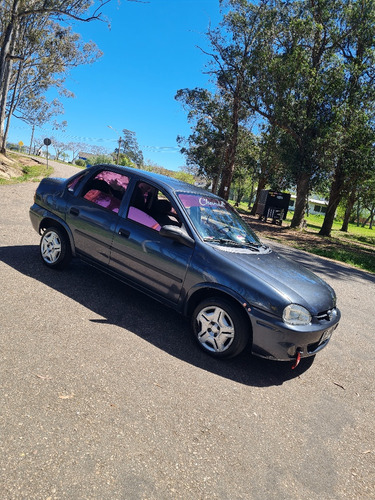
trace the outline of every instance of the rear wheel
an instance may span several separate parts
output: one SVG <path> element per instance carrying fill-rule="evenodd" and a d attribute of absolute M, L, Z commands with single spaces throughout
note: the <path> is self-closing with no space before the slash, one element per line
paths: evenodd
<path fill-rule="evenodd" d="M 219 358 L 229 358 L 240 354 L 247 345 L 250 335 L 249 329 L 250 327 L 244 315 L 237 305 L 227 300 L 220 297 L 212 297 L 201 302 L 196 308 L 193 314 L 192 321 L 192 326 L 194 337 L 202 349 L 212 356 Z"/>
<path fill-rule="evenodd" d="M 61 228 L 51 227 L 44 231 L 40 243 L 40 253 L 43 263 L 50 268 L 58 269 L 62 269 L 67 266 L 71 258 L 71 252 L 70 243 L 66 234 Z"/>

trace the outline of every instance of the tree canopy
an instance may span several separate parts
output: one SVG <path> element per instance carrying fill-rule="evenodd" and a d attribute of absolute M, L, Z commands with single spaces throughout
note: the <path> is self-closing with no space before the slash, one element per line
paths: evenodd
<path fill-rule="evenodd" d="M 284 183 L 295 186 L 297 195 L 292 227 L 298 227 L 302 224 L 309 193 L 326 185 L 331 186 L 328 209 L 321 233 L 329 236 L 337 204 L 352 183 L 365 182 L 373 168 L 375 87 L 374 83 L 375 15 L 375 0 L 290 0 L 264 0 L 254 3 L 244 0 L 222 0 L 223 19 L 218 29 L 209 29 L 207 34 L 212 50 L 206 52 L 209 58 L 209 70 L 214 79 L 222 107 L 228 109 L 228 123 L 222 133 L 226 138 L 223 159 L 213 174 L 221 176 L 221 185 L 228 190 L 238 164 L 238 130 L 250 116 L 255 116 L 264 130 L 263 135 L 272 133 L 273 139 L 261 141 L 275 163 L 270 170 Z M 195 128 L 188 141 L 189 147 L 185 152 L 188 156 L 200 145 L 202 158 L 204 147 L 194 141 L 201 139 L 201 122 L 197 121 Z M 194 101 L 185 99 L 195 91 L 186 89 L 177 93 L 177 98 L 190 105 L 190 117 L 201 111 Z M 260 151 L 259 161 L 266 154 Z"/>
<path fill-rule="evenodd" d="M 88 22 L 95 20 L 103 20 L 101 8 L 111 0 L 100 0 L 96 2 L 85 0 L 64 1 L 60 0 L 36 0 L 32 2 L 25 0 L 12 0 L 0 4 L 0 149 L 4 154 L 10 118 L 16 112 L 20 118 L 32 125 L 39 125 L 61 110 L 61 106 L 56 99 L 50 103 L 45 99 L 45 92 L 51 86 L 56 87 L 61 95 L 71 95 L 64 87 L 64 80 L 70 67 L 95 61 L 101 54 L 94 42 L 83 43 L 79 34 L 72 32 L 72 27 L 68 25 L 69 20 Z"/>

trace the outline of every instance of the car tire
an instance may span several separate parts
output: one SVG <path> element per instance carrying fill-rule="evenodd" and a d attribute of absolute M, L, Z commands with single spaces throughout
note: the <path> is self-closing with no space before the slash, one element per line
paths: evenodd
<path fill-rule="evenodd" d="M 218 358 L 230 358 L 236 356 L 242 352 L 248 343 L 250 336 L 250 325 L 241 309 L 235 303 L 220 297 L 211 297 L 203 301 L 195 308 L 192 318 L 192 329 L 194 337 L 201 349 L 212 356 Z"/>
<path fill-rule="evenodd" d="M 72 254 L 69 240 L 64 230 L 56 227 L 49 227 L 44 232 L 41 238 L 40 245 L 40 253 L 42 261 L 47 267 L 55 269 L 62 269 L 66 267 L 71 259 Z"/>

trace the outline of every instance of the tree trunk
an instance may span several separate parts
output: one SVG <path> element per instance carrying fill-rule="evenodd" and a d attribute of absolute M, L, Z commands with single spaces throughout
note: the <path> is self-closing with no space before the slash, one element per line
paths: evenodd
<path fill-rule="evenodd" d="M 357 222 L 357 227 L 361 226 L 360 225 L 360 218 L 361 208 L 359 198 L 357 201 L 357 219 L 356 224 Z"/>
<path fill-rule="evenodd" d="M 266 177 L 265 176 L 261 176 L 259 179 L 258 184 L 256 195 L 256 197 L 251 211 L 250 214 L 251 215 L 255 216 L 256 215 L 256 211 L 260 196 L 262 190 L 265 189 L 267 181 Z"/>
<path fill-rule="evenodd" d="M 231 136 L 226 156 L 226 160 L 219 189 L 218 195 L 228 201 L 230 188 L 232 182 L 234 170 L 237 149 L 238 137 L 239 119 L 240 103 L 241 83 L 237 81 L 237 84 L 233 99 L 232 119 Z"/>
<path fill-rule="evenodd" d="M 237 191 L 236 198 L 235 206 L 238 207 L 241 202 L 242 199 L 244 194 L 244 189 L 240 187 Z"/>
<path fill-rule="evenodd" d="M 11 118 L 13 114 L 14 110 L 16 106 L 16 95 L 20 79 L 20 76 L 22 72 L 23 68 L 23 62 L 20 62 L 15 83 L 14 85 L 12 98 L 10 103 L 9 106 L 7 116 L 5 129 L 3 133 L 2 140 L 2 146 L 5 151 L 6 147 L 6 144 L 9 131 Z M 16 39 L 18 37 L 15 37 L 15 41 Z"/>
<path fill-rule="evenodd" d="M 302 172 L 299 177 L 297 181 L 297 188 L 295 208 L 293 218 L 291 224 L 291 228 L 301 228 L 303 223 L 309 191 L 309 187 L 310 175 L 306 172 Z"/>
<path fill-rule="evenodd" d="M 214 176 L 212 183 L 212 190 L 211 188 L 212 193 L 217 194 L 218 185 L 219 179 L 219 174 Z"/>
<path fill-rule="evenodd" d="M 9 90 L 11 73 L 12 61 L 8 61 L 7 66 L 3 75 L 3 79 L 1 92 L 0 103 L 0 153 L 6 155 L 6 131 L 5 127 L 7 98 Z"/>
<path fill-rule="evenodd" d="M 371 212 L 371 216 L 370 220 L 369 229 L 373 230 L 373 225 L 375 213 L 375 207 L 373 207 Z"/>
<path fill-rule="evenodd" d="M 249 196 L 248 209 L 250 209 L 252 200 L 253 199 L 254 189 L 254 182 L 252 179 L 251 187 L 251 191 Z"/>
<path fill-rule="evenodd" d="M 356 196 L 357 190 L 353 189 L 349 196 L 342 226 L 340 230 L 344 232 L 348 232 L 348 226 L 351 214 L 356 200 Z"/>
<path fill-rule="evenodd" d="M 345 178 L 344 174 L 341 168 L 341 162 L 339 159 L 335 172 L 334 179 L 331 186 L 329 200 L 326 214 L 324 219 L 323 224 L 319 232 L 320 236 L 331 236 L 331 232 L 335 216 L 336 210 L 341 200 Z"/>
<path fill-rule="evenodd" d="M 6 155 L 6 139 L 4 136 L 4 132 L 6 112 L 6 105 L 10 82 L 12 61 L 10 58 L 11 47 L 14 40 L 14 33 L 16 26 L 17 13 L 19 0 L 14 0 L 12 7 L 11 17 L 4 32 L 3 42 L 0 51 L 0 152 Z"/>

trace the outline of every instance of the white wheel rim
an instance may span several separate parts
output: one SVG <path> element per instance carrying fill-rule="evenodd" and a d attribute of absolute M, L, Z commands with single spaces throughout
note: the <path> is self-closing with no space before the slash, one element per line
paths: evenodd
<path fill-rule="evenodd" d="M 61 254 L 61 241 L 59 236 L 55 231 L 50 231 L 44 234 L 42 239 L 41 246 L 41 251 L 42 257 L 47 263 L 52 264 L 56 263 L 59 258 Z"/>
<path fill-rule="evenodd" d="M 197 316 L 198 329 L 197 338 L 204 348 L 211 352 L 220 353 L 224 352 L 230 347 L 234 340 L 235 332 L 233 321 L 227 312 L 221 308 L 216 306 L 209 306 L 201 310 Z"/>

